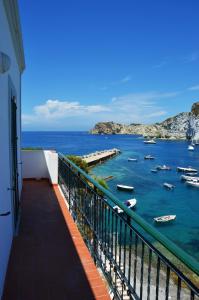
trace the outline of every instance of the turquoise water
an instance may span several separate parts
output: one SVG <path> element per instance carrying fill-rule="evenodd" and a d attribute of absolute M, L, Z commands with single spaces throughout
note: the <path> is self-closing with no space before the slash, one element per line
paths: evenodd
<path fill-rule="evenodd" d="M 176 172 L 176 166 L 191 166 L 199 169 L 199 145 L 193 153 L 187 150 L 188 143 L 184 141 L 159 141 L 154 145 L 145 145 L 140 137 L 122 135 L 100 136 L 90 135 L 84 132 L 24 132 L 22 136 L 22 145 L 25 147 L 34 147 L 53 148 L 65 154 L 77 154 L 81 155 L 94 151 L 116 147 L 121 149 L 122 153 L 118 156 L 102 164 L 95 167 L 91 172 L 103 177 L 112 175 L 115 177 L 108 182 L 110 190 L 122 201 L 135 197 L 137 200 L 136 212 L 152 225 L 197 259 L 199 260 L 199 189 L 189 187 L 180 180 L 181 173 Z M 154 225 L 153 218 L 164 214 L 177 214 L 176 220 L 172 223 L 165 224 L 161 226 Z M 135 193 L 128 193 L 116 190 L 116 184 L 134 185 L 135 189 Z M 150 170 L 160 164 L 165 164 L 172 167 L 172 171 L 160 171 L 157 173 L 151 173 Z M 174 184 L 176 188 L 170 192 L 162 187 L 164 182 L 168 182 Z M 153 161 L 144 160 L 144 155 L 151 154 L 157 158 Z M 137 157 L 139 162 L 128 162 L 128 157 Z"/>

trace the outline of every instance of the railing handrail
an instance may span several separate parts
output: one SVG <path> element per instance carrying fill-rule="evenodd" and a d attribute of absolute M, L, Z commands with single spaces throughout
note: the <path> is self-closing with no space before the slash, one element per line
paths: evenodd
<path fill-rule="evenodd" d="M 80 173 L 88 180 L 98 189 L 106 196 L 123 210 L 126 214 L 126 215 L 130 217 L 141 227 L 161 244 L 169 251 L 178 259 L 185 264 L 188 268 L 199 276 L 199 264 L 197 260 L 192 257 L 187 253 L 179 247 L 153 227 L 141 217 L 133 211 L 128 209 L 122 202 L 109 191 L 103 187 L 98 183 L 90 176 L 65 156 L 63 154 L 59 153 L 60 158 L 61 158 L 68 162 L 76 171 Z"/>

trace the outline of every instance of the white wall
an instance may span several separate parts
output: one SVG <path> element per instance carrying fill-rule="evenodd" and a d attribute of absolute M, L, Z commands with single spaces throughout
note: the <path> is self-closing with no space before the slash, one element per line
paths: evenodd
<path fill-rule="evenodd" d="M 22 153 L 22 174 L 23 178 L 37 178 L 35 179 L 45 178 L 49 179 L 50 183 L 55 184 L 59 183 L 58 182 L 58 155 L 55 151 L 47 150 L 23 150 Z"/>
<path fill-rule="evenodd" d="M 8 83 L 10 78 L 15 88 L 17 100 L 18 108 L 18 135 L 20 138 L 20 74 L 13 47 L 12 41 L 2 0 L 0 0 L 0 50 L 6 54 L 11 58 L 11 66 L 8 72 L 4 74 L 0 74 L 0 173 L 0 213 L 7 211 L 12 211 L 12 203 L 11 192 L 6 189 L 11 187 L 10 172 L 10 157 L 9 153 L 10 145 L 9 134 L 10 136 L 9 119 L 10 104 L 9 99 L 9 87 Z M 0 298 L 1 298 L 3 287 L 10 251 L 13 235 L 13 217 L 12 213 L 8 216 L 4 217 L 0 217 Z M 19 168 L 19 180 L 20 184 L 19 188 L 21 188 L 21 173 Z M 18 155 L 20 156 L 20 145 L 19 143 Z"/>

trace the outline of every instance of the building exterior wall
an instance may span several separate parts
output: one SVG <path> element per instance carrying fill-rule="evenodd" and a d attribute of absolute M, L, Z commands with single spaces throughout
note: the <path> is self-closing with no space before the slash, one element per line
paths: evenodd
<path fill-rule="evenodd" d="M 58 184 L 58 155 L 55 151 L 47 150 L 23 150 L 22 153 L 22 175 L 24 179 L 32 178 L 37 179 L 41 179 L 43 178 L 48 179 L 51 184 Z"/>
<path fill-rule="evenodd" d="M 16 96 L 17 110 L 17 126 L 18 144 L 19 190 L 21 192 L 22 183 L 21 168 L 20 138 L 21 136 L 21 118 L 20 113 L 21 99 L 20 101 L 21 94 L 20 71 L 18 65 L 11 35 L 3 0 L 0 0 L 0 52 L 2 52 L 9 56 L 11 63 L 10 67 L 8 71 L 0 75 L 0 214 L 8 211 L 12 212 L 8 216 L 0 217 L 0 298 L 1 298 L 5 276 L 14 232 L 13 219 L 12 196 L 12 191 L 7 189 L 12 188 L 10 169 L 11 171 L 10 148 L 10 121 L 11 101 L 10 97 L 12 88 Z"/>

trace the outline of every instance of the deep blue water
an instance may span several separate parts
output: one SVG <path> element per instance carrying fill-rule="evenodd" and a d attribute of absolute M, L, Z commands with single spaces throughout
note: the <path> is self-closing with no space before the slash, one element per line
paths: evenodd
<path fill-rule="evenodd" d="M 191 166 L 199 169 L 199 146 L 197 146 L 195 151 L 191 152 L 187 150 L 188 143 L 184 141 L 158 141 L 156 145 L 145 145 L 142 138 L 126 135 L 113 135 L 109 136 L 101 135 L 90 135 L 85 132 L 23 132 L 22 137 L 22 147 L 40 147 L 54 149 L 65 154 L 72 154 L 83 155 L 95 151 L 117 147 L 123 152 L 118 156 L 94 168 L 92 172 L 102 177 L 113 175 L 114 179 L 108 182 L 110 190 L 122 201 L 132 197 L 131 193 L 117 191 L 116 184 L 134 185 L 135 189 L 133 195 L 137 200 L 137 205 L 136 212 L 151 224 L 153 224 L 153 217 L 168 214 L 177 214 L 176 220 L 172 223 L 155 227 L 189 253 L 194 256 L 199 260 L 199 189 L 189 187 L 184 183 L 180 181 L 180 177 L 181 173 L 176 172 L 176 166 Z M 160 164 L 166 164 L 172 167 L 172 171 L 161 171 L 156 174 L 150 172 L 150 169 Z M 173 184 L 177 187 L 172 191 L 167 191 L 161 186 L 165 181 Z M 157 159 L 153 161 L 147 161 L 142 158 L 148 154 L 153 154 Z M 127 157 L 138 157 L 138 162 L 128 162 Z"/>

